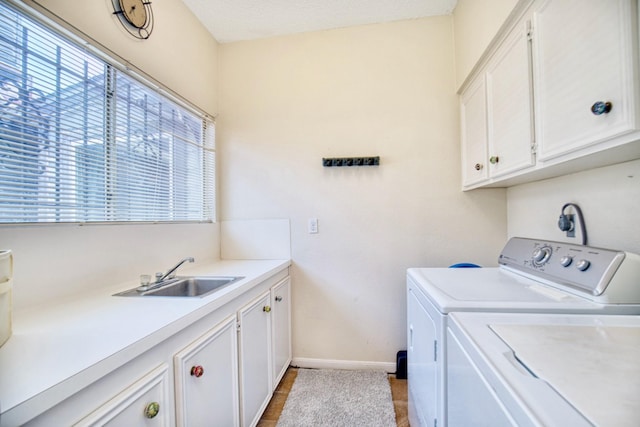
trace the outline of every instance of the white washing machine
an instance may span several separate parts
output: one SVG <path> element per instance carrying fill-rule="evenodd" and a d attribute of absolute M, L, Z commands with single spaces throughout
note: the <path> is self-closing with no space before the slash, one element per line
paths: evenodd
<path fill-rule="evenodd" d="M 499 267 L 454 269 L 442 268 L 411 268 L 407 270 L 408 351 L 407 356 L 409 400 L 409 418 L 411 426 L 445 427 L 447 423 L 447 330 L 449 314 L 457 312 L 553 313 L 608 314 L 640 314 L 640 286 L 637 286 L 640 275 L 640 256 L 625 252 L 571 244 L 513 237 L 506 244 L 499 257 Z"/>
<path fill-rule="evenodd" d="M 448 350 L 448 425 L 463 426 L 559 426 L 637 427 L 640 423 L 640 316 L 485 313 L 460 312 L 451 314 L 447 330 Z"/>

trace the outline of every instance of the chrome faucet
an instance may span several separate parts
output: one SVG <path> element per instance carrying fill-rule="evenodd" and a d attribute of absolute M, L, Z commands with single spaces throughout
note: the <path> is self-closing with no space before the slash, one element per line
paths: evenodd
<path fill-rule="evenodd" d="M 158 283 L 164 281 L 165 279 L 169 279 L 173 277 L 174 272 L 184 263 L 188 261 L 188 262 L 193 263 L 195 258 L 191 257 L 187 257 L 182 260 L 176 265 L 167 271 L 164 275 L 161 273 L 156 273 L 156 283 Z"/>

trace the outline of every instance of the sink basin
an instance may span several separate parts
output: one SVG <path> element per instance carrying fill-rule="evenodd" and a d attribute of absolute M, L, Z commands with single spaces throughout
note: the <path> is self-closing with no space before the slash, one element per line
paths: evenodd
<path fill-rule="evenodd" d="M 245 278 L 240 276 L 193 276 L 189 277 L 178 277 L 171 279 L 165 284 L 158 287 L 143 291 L 138 288 L 115 294 L 117 296 L 145 296 L 168 297 L 203 297 L 227 286 L 239 280 Z"/>

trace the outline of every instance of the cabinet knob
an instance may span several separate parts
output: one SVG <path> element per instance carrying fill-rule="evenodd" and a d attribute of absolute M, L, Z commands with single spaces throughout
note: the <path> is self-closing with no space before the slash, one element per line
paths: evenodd
<path fill-rule="evenodd" d="M 476 163 L 474 167 L 474 169 L 477 171 L 481 171 L 479 170 L 483 169 L 483 165 L 479 163 Z"/>
<path fill-rule="evenodd" d="M 489 160 L 491 164 L 497 164 L 499 161 L 499 157 L 497 156 L 491 156 Z"/>
<path fill-rule="evenodd" d="M 151 402 L 145 407 L 144 412 L 145 417 L 150 419 L 153 418 L 158 415 L 160 408 L 160 406 L 158 402 Z"/>
<path fill-rule="evenodd" d="M 610 102 L 603 102 L 599 101 L 599 102 L 594 103 L 591 108 L 591 112 L 595 115 L 600 115 L 609 113 L 612 109 L 612 103 Z"/>
<path fill-rule="evenodd" d="M 269 313 L 271 311 L 271 307 L 267 305 L 268 306 L 264 306 L 263 309 L 264 312 Z"/>
<path fill-rule="evenodd" d="M 283 298 L 281 297 L 283 296 L 276 296 L 275 299 L 276 302 L 281 302 Z"/>
<path fill-rule="evenodd" d="M 204 371 L 203 367 L 199 365 L 197 365 L 192 367 L 190 373 L 191 375 L 196 377 L 197 378 L 201 377 L 203 375 Z"/>

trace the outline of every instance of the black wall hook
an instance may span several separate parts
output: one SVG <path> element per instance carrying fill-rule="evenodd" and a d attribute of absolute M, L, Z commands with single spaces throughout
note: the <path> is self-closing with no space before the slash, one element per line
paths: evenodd
<path fill-rule="evenodd" d="M 331 167 L 354 166 L 378 166 L 380 163 L 380 156 L 375 156 L 373 157 L 357 157 L 335 158 L 323 158 L 322 163 L 324 167 Z"/>

